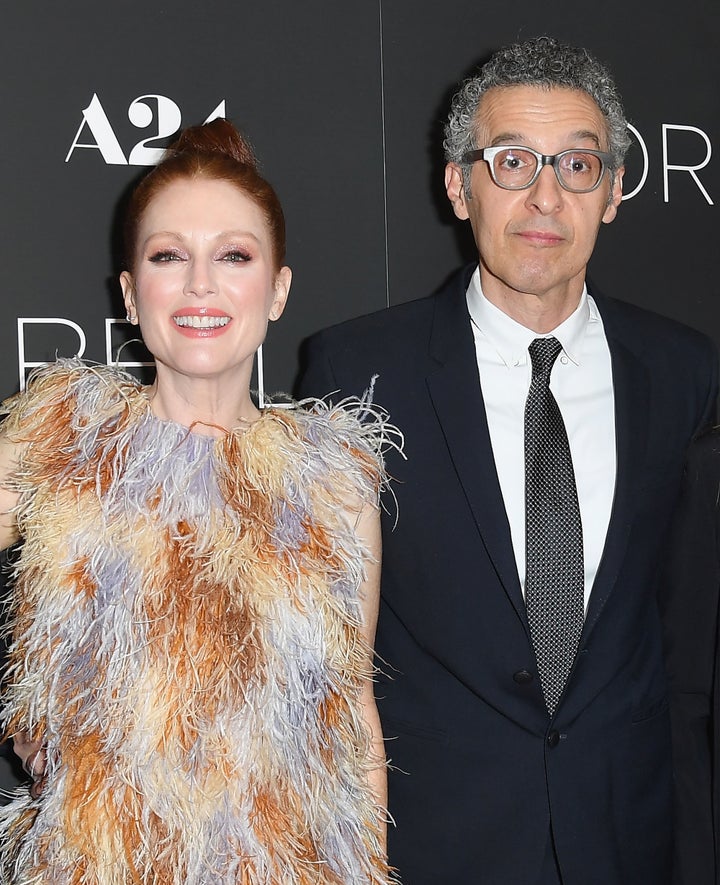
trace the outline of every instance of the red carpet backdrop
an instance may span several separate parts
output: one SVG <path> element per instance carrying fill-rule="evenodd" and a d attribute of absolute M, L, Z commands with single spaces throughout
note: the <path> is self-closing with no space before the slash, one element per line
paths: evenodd
<path fill-rule="evenodd" d="M 5 8 L 0 86 L 2 117 L 2 239 L 3 296 L 0 305 L 0 397 L 14 393 L 33 364 L 79 352 L 91 360 L 110 362 L 128 333 L 116 280 L 120 267 L 118 218 L 127 190 L 178 128 L 223 114 L 248 134 L 286 209 L 293 290 L 283 321 L 273 326 L 266 348 L 266 386 L 287 391 L 293 383 L 300 340 L 321 326 L 429 293 L 460 263 L 474 257 L 469 231 L 457 225 L 442 190 L 441 128 L 454 86 L 501 44 L 544 33 L 587 46 L 615 72 L 635 135 L 625 177 L 627 196 L 615 223 L 602 231 L 590 274 L 600 290 L 678 318 L 720 339 L 720 304 L 716 269 L 720 227 L 720 7 L 716 0 L 608 2 L 566 10 L 527 0 L 509 5 L 491 0 L 363 0 L 359 2 L 268 0 L 264 3 L 131 0 L 113 4 L 76 0 L 61 5 L 28 0 Z M 120 362 L 143 362 L 141 347 L 124 347 Z"/>

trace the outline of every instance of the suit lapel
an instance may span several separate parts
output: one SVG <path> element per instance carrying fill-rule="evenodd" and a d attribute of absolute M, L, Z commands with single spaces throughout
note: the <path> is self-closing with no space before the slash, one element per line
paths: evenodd
<path fill-rule="evenodd" d="M 525 607 L 521 592 L 506 513 L 497 475 L 478 373 L 474 342 L 465 297 L 466 290 L 473 268 L 465 268 L 437 298 L 430 352 L 439 367 L 426 377 L 428 391 L 454 466 L 487 553 L 504 588 L 527 630 Z"/>
<path fill-rule="evenodd" d="M 438 366 L 425 377 L 429 395 L 444 436 L 452 461 L 489 558 L 529 637 L 525 606 L 518 578 L 507 517 L 497 475 L 478 373 L 474 342 L 465 297 L 473 266 L 458 273 L 437 297 L 429 353 Z M 647 414 L 651 383 L 645 365 L 636 357 L 624 327 L 616 322 L 612 303 L 594 295 L 600 311 L 612 359 L 617 456 L 615 492 L 603 553 L 591 593 L 583 634 L 583 642 L 589 636 L 615 585 L 624 557 L 630 532 L 636 486 L 647 450 Z"/>
<path fill-rule="evenodd" d="M 596 296 L 611 353 L 615 407 L 615 427 L 617 454 L 615 493 L 603 552 L 590 597 L 583 636 L 587 640 L 615 585 L 628 543 L 633 515 L 636 487 L 647 451 L 648 410 L 650 398 L 650 380 L 646 369 L 623 338 L 624 329 L 614 324 L 612 305 Z"/>

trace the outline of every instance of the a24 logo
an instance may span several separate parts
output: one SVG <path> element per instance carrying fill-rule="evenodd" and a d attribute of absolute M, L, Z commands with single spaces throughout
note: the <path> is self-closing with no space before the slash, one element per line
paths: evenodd
<path fill-rule="evenodd" d="M 82 112 L 82 119 L 64 161 L 68 163 L 77 149 L 99 150 L 106 164 L 115 165 L 146 166 L 155 165 L 162 155 L 164 147 L 154 144 L 165 140 L 176 133 L 182 126 L 182 114 L 178 105 L 170 97 L 154 94 L 148 94 L 137 97 L 128 106 L 127 117 L 136 129 L 146 129 L 154 123 L 153 134 L 140 140 L 131 148 L 127 158 L 99 98 L 95 92 L 89 104 Z M 226 103 L 224 98 L 203 122 L 208 122 L 216 118 L 226 116 Z M 94 141 L 84 141 L 90 133 Z"/>

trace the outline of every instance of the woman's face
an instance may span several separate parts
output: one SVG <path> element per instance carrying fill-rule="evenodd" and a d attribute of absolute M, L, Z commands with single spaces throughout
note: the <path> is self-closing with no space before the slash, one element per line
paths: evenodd
<path fill-rule="evenodd" d="M 284 310 L 291 279 L 290 268 L 274 269 L 271 237 L 262 210 L 236 186 L 226 181 L 199 178 L 177 180 L 166 187 L 151 200 L 139 224 L 133 273 L 123 272 L 120 279 L 127 313 L 140 324 L 146 346 L 154 356 L 159 374 L 166 369 L 190 377 L 206 378 L 243 373 L 249 383 L 254 353 L 265 338 L 268 320 L 276 320 Z"/>

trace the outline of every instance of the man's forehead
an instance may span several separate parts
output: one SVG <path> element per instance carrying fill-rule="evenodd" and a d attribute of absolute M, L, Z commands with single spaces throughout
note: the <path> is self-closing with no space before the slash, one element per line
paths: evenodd
<path fill-rule="evenodd" d="M 607 121 L 593 98 L 582 90 L 560 87 L 546 87 L 530 85 L 514 85 L 491 88 L 481 99 L 476 114 L 476 133 L 483 146 L 500 143 L 514 136 L 519 143 L 531 142 L 535 138 L 553 137 L 557 138 L 580 139 L 586 138 L 599 144 L 607 142 Z"/>

